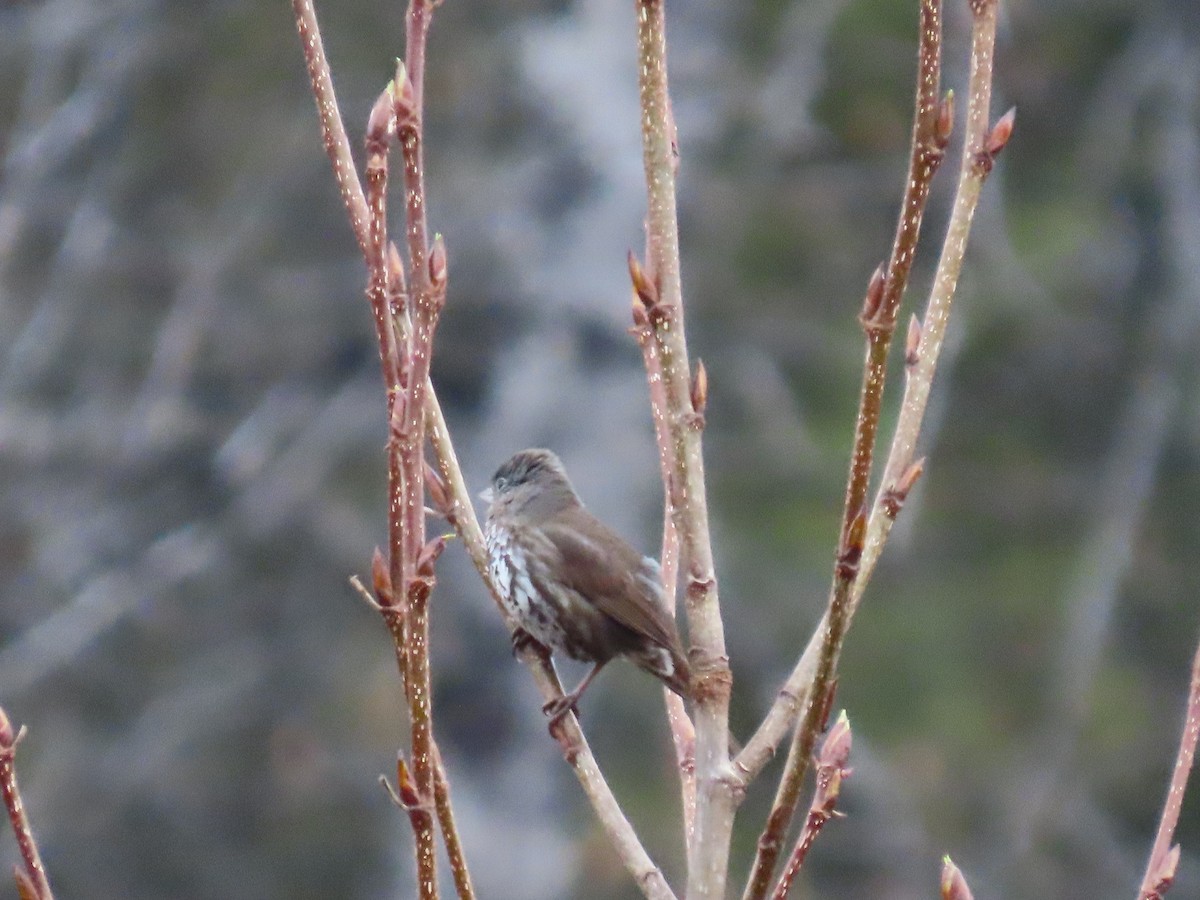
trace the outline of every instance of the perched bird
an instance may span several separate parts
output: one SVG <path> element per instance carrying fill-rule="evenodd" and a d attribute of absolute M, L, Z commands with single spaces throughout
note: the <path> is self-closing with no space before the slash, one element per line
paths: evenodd
<path fill-rule="evenodd" d="M 610 660 L 622 655 L 684 698 L 691 698 L 690 675 L 673 617 L 668 612 L 657 561 L 643 556 L 583 506 L 557 456 L 544 448 L 519 451 L 499 467 L 481 498 L 489 503 L 485 534 L 491 574 L 504 605 L 526 634 L 514 634 L 514 645 L 526 637 L 594 666 L 574 690 L 543 707 L 553 723 L 573 709 L 590 683 Z"/>

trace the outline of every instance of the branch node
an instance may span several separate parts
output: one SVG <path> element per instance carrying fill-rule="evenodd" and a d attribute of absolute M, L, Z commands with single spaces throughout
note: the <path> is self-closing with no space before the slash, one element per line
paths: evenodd
<path fill-rule="evenodd" d="M 700 705 L 716 698 L 722 698 L 726 702 L 732 691 L 732 674 L 727 656 L 715 657 L 706 655 L 701 648 L 693 646 L 688 651 L 689 663 L 692 670 L 691 688 L 693 701 Z"/>
<path fill-rule="evenodd" d="M 353 575 L 349 577 L 349 582 L 359 597 L 372 609 L 377 612 L 382 612 L 383 606 L 369 590 L 365 586 L 357 575 Z"/>
<path fill-rule="evenodd" d="M 1152 890 L 1138 900 L 1161 900 L 1174 882 L 1181 853 L 1181 848 L 1179 844 L 1174 844 L 1158 864 L 1152 879 Z"/>
<path fill-rule="evenodd" d="M 843 535 L 836 561 L 835 568 L 838 579 L 847 582 L 852 580 L 857 573 L 864 546 L 867 520 L 865 509 L 860 507 L 851 520 Z"/>
<path fill-rule="evenodd" d="M 903 506 L 912 488 L 923 473 L 926 458 L 922 457 L 908 466 L 890 489 L 885 492 L 880 500 L 884 513 L 890 518 L 894 520 Z"/>

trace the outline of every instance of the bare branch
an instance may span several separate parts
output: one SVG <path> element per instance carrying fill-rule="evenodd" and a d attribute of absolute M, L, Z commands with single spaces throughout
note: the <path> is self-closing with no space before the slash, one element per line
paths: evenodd
<path fill-rule="evenodd" d="M 17 782 L 15 767 L 15 750 L 25 733 L 24 727 L 15 733 L 5 711 L 0 707 L 0 790 L 25 868 L 23 872 L 18 868 L 13 870 L 21 895 L 31 894 L 34 900 L 53 900 L 46 871 L 41 859 L 22 800 Z"/>
<path fill-rule="evenodd" d="M 326 57 L 312 0 L 292 0 L 293 9 L 320 122 L 325 148 L 333 167 L 335 177 L 345 205 L 352 229 L 360 247 L 365 255 L 368 242 L 368 213 L 364 193 L 356 171 L 346 130 L 339 110 L 329 65 Z"/>
<path fill-rule="evenodd" d="M 1178 821 L 1200 734 L 1200 645 L 1193 660 L 1185 723 L 1168 792 L 1137 900 L 1161 900 L 1173 881 L 1181 849 L 1171 844 Z"/>
<path fill-rule="evenodd" d="M 664 596 L 668 598 L 671 615 L 675 615 L 680 555 L 678 533 L 675 525 L 670 485 L 673 469 L 671 463 L 671 435 L 668 423 L 668 406 L 658 351 L 648 313 L 657 302 L 657 292 L 634 254 L 630 250 L 628 263 L 632 286 L 633 326 L 629 329 L 642 350 L 647 376 L 652 415 L 664 489 L 664 517 L 660 565 Z M 693 830 L 696 797 L 695 784 L 695 729 L 681 699 L 669 689 L 663 689 L 680 776 L 685 838 L 690 839 Z M 702 369 L 700 365 L 692 386 L 692 405 L 695 410 Z M 707 375 L 703 379 L 702 396 L 707 399 Z"/>
<path fill-rule="evenodd" d="M 773 900 L 785 900 L 792 884 L 815 840 L 827 822 L 836 817 L 843 816 L 836 809 L 842 783 L 852 772 L 847 766 L 851 746 L 852 736 L 848 719 L 843 711 L 823 743 L 819 757 L 816 762 L 816 784 L 813 798 L 805 824 L 785 867 L 772 893 Z"/>
<path fill-rule="evenodd" d="M 645 175 L 647 187 L 647 276 L 633 283 L 651 329 L 665 397 L 665 415 L 670 442 L 665 486 L 686 569 L 686 610 L 688 615 L 696 725 L 696 786 L 699 798 L 689 854 L 688 897 L 723 898 L 735 802 L 728 772 L 728 717 L 732 680 L 726 652 L 709 531 L 701 442 L 702 435 L 692 403 L 692 383 L 686 342 L 679 256 L 675 179 L 678 162 L 678 149 L 668 90 L 664 0 L 636 0 L 638 71 Z"/>
<path fill-rule="evenodd" d="M 917 330 L 920 343 L 906 348 L 906 384 L 901 410 L 888 459 L 867 522 L 864 545 L 856 576 L 845 585 L 849 595 L 845 606 L 847 622 L 852 619 L 898 511 L 897 501 L 920 473 L 913 456 L 964 255 L 970 227 L 982 185 L 993 164 L 995 154 L 988 150 L 990 136 L 996 146 L 1003 146 L 1012 125 L 993 128 L 988 124 L 997 0 L 972 0 L 973 21 L 967 128 L 955 202 L 926 311 Z M 867 434 L 878 426 L 878 401 L 868 396 L 881 376 L 872 377 L 873 359 L 883 335 L 894 331 L 896 309 L 887 314 L 893 295 L 898 305 L 901 290 L 895 266 L 903 264 L 906 279 L 921 217 L 911 218 L 919 194 L 922 209 L 928 186 L 914 195 L 913 184 L 926 170 L 931 178 L 947 136 L 954 100 L 949 96 L 935 103 L 937 84 L 927 72 L 938 65 L 926 45 L 935 43 L 930 25 L 941 20 L 937 0 L 925 0 L 922 5 L 921 61 L 913 153 L 908 190 L 878 321 L 867 323 L 868 351 L 844 522 L 849 522 L 852 498 L 864 497 L 875 439 Z M 736 760 L 737 777 L 745 784 L 761 771 L 808 696 L 821 659 L 827 655 L 822 645 L 837 631 L 830 628 L 831 612 L 838 601 L 836 572 L 830 607 L 757 732 Z"/>

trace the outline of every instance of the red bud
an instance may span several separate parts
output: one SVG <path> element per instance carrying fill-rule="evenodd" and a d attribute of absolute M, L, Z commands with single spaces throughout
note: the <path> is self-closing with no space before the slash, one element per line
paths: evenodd
<path fill-rule="evenodd" d="M 973 896 L 961 871 L 952 861 L 949 856 L 945 856 L 943 862 L 940 887 L 942 900 L 973 900 Z"/>
<path fill-rule="evenodd" d="M 934 140 L 937 147 L 943 150 L 947 145 L 953 130 L 955 106 L 953 90 L 948 90 L 938 105 L 934 129 Z"/>
<path fill-rule="evenodd" d="M 394 80 L 394 103 L 397 128 L 407 125 L 411 125 L 417 114 L 414 89 L 403 60 L 397 59 Z"/>
<path fill-rule="evenodd" d="M 399 251 L 394 242 L 389 242 L 387 252 L 388 277 L 389 281 L 388 287 L 394 296 L 403 295 L 406 291 L 406 282 L 403 261 Z M 400 310 L 393 310 L 393 315 L 397 314 Z"/>
<path fill-rule="evenodd" d="M 435 235 L 432 247 L 430 251 L 428 261 L 430 282 L 435 289 L 444 288 L 447 276 L 447 259 L 444 239 L 440 233 Z"/>
<path fill-rule="evenodd" d="M 997 121 L 985 139 L 984 143 L 986 152 L 994 157 L 1002 151 L 1008 142 L 1013 132 L 1015 121 L 1016 108 L 1012 107 Z"/>
<path fill-rule="evenodd" d="M 648 310 L 658 304 L 659 296 L 657 288 L 647 275 L 634 253 L 630 250 L 627 257 L 627 261 L 632 284 L 636 295 Z"/>
<path fill-rule="evenodd" d="M 393 601 L 393 591 L 390 573 L 387 561 L 380 548 L 376 547 L 372 557 L 372 583 L 378 602 L 383 606 L 391 605 Z"/>
<path fill-rule="evenodd" d="M 905 364 L 910 367 L 916 366 L 919 361 L 919 348 L 922 335 L 921 323 L 914 313 L 910 318 L 906 337 L 905 352 Z"/>
<path fill-rule="evenodd" d="M 708 390 L 708 379 L 706 369 L 702 360 L 698 360 L 693 377 L 691 388 L 691 399 L 693 410 L 698 416 L 703 416 L 706 409 Z"/>
<path fill-rule="evenodd" d="M 386 152 L 387 143 L 394 134 L 395 126 L 393 99 L 390 88 L 383 91 L 377 98 L 369 114 L 366 129 L 366 145 L 368 153 L 381 155 Z"/>
<path fill-rule="evenodd" d="M 14 866 L 13 870 L 13 874 L 16 885 L 19 900 L 40 900 L 40 893 L 33 881 L 19 866 Z"/>
<path fill-rule="evenodd" d="M 886 276 L 884 264 L 880 263 L 870 277 L 860 318 L 864 324 L 872 323 L 876 318 L 882 305 Z"/>
<path fill-rule="evenodd" d="M 844 770 L 850 754 L 852 745 L 852 734 L 847 714 L 843 710 L 825 738 L 818 756 L 818 766 L 831 766 Z"/>

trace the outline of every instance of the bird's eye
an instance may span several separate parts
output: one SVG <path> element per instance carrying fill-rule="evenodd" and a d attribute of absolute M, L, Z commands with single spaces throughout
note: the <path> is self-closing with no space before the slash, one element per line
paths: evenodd
<path fill-rule="evenodd" d="M 503 476 L 497 476 L 494 480 L 494 487 L 497 492 L 502 491 L 508 486 L 508 479 Z"/>

